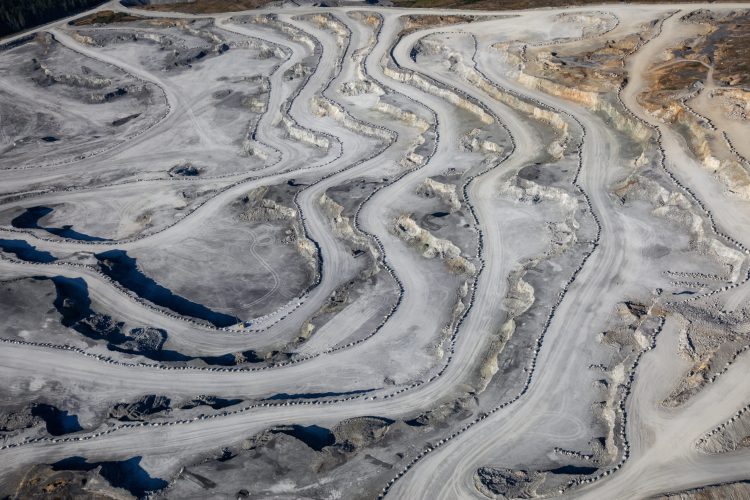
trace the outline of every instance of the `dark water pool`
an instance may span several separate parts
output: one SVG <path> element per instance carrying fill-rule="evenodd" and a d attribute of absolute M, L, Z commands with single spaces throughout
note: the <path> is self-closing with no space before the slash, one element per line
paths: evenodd
<path fill-rule="evenodd" d="M 137 456 L 121 461 L 88 462 L 86 458 L 77 456 L 64 459 L 52 464 L 52 468 L 57 471 L 65 470 L 76 471 L 89 471 L 101 466 L 100 473 L 112 486 L 128 490 L 131 494 L 137 497 L 143 497 L 149 492 L 157 491 L 166 487 L 168 482 L 159 478 L 153 478 L 139 465 L 143 457 Z"/>
<path fill-rule="evenodd" d="M 45 251 L 40 250 L 23 240 L 16 240 L 0 239 L 0 249 L 13 254 L 19 259 L 30 262 L 45 263 L 53 262 L 57 260 L 53 255 Z"/>
<path fill-rule="evenodd" d="M 59 409 L 54 406 L 46 404 L 35 404 L 32 409 L 32 415 L 42 418 L 45 422 L 47 430 L 51 435 L 58 436 L 83 430 L 79 423 L 78 419 L 76 415 L 72 415 L 65 411 Z"/>

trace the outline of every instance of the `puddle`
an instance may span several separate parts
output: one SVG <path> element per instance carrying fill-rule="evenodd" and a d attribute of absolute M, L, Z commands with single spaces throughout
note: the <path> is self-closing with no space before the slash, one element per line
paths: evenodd
<path fill-rule="evenodd" d="M 49 263 L 57 260 L 53 255 L 45 251 L 42 251 L 22 240 L 12 240 L 0 239 L 0 249 L 6 252 L 14 254 L 18 259 L 30 262 L 43 263 Z"/>
<path fill-rule="evenodd" d="M 32 408 L 32 415 L 38 417 L 42 418 L 45 422 L 48 433 L 54 436 L 58 436 L 83 430 L 79 423 L 77 416 L 69 414 L 67 411 L 60 410 L 54 406 L 45 404 L 35 404 Z"/>
<path fill-rule="evenodd" d="M 92 340 L 103 340 L 107 342 L 107 348 L 112 351 L 143 356 L 154 361 L 165 362 L 187 362 L 199 359 L 211 366 L 237 366 L 237 358 L 234 353 L 215 356 L 189 356 L 176 351 L 161 349 L 168 336 L 166 330 L 154 328 L 133 328 L 125 335 L 123 323 L 114 321 L 110 316 L 98 313 L 91 309 L 91 302 L 86 281 L 81 278 L 70 278 L 59 276 L 51 278 L 40 277 L 36 279 L 49 279 L 54 283 L 57 294 L 53 304 L 62 317 L 61 323 Z M 239 353 L 246 362 L 253 363 L 262 361 L 255 351 L 249 350 Z"/>
<path fill-rule="evenodd" d="M 133 495 L 140 498 L 145 496 L 149 492 L 157 491 L 166 487 L 169 483 L 159 478 L 152 478 L 140 465 L 142 457 L 138 456 L 122 461 L 87 462 L 85 458 L 77 456 L 64 459 L 52 464 L 53 470 L 59 471 L 63 470 L 76 471 L 90 471 L 101 466 L 99 473 L 114 487 L 126 489 Z"/>
<path fill-rule="evenodd" d="M 549 472 L 555 474 L 581 475 L 589 475 L 594 473 L 598 471 L 598 468 L 594 467 L 576 466 L 568 465 L 562 467 L 550 470 Z"/>

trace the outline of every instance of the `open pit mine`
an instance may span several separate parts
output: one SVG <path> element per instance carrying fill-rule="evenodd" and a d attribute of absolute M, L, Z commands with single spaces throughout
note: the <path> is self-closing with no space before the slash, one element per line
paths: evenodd
<path fill-rule="evenodd" d="M 449 500 L 475 498 L 750 499 L 750 64 L 750 5 L 724 3 L 587 5 L 529 10 L 427 9 L 363 2 L 257 2 L 259 9 L 226 11 L 216 0 L 203 13 L 198 3 L 127 6 L 113 2 L 4 38 L 0 50 L 0 499 L 360 499 Z"/>

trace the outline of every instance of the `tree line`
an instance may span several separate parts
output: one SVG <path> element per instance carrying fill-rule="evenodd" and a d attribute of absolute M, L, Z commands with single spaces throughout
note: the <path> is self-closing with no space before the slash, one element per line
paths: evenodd
<path fill-rule="evenodd" d="M 5 36 L 68 16 L 88 9 L 102 3 L 104 0 L 0 0 L 0 36 Z"/>

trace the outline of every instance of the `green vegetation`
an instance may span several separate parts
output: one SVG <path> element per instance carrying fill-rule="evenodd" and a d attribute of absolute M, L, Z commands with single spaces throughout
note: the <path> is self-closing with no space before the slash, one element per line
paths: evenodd
<path fill-rule="evenodd" d="M 115 12 L 107 10 L 99 11 L 84 17 L 80 18 L 72 23 L 76 26 L 82 26 L 94 24 L 106 24 L 122 22 L 130 22 L 145 19 L 139 16 L 134 16 L 124 12 Z"/>
<path fill-rule="evenodd" d="M 182 2 L 177 3 L 155 4 L 151 4 L 143 6 L 138 6 L 138 8 L 149 10 L 169 12 L 179 12 L 195 14 L 217 13 L 241 11 L 254 9 L 262 7 L 269 3 L 271 0 L 197 0 L 188 3 Z"/>
<path fill-rule="evenodd" d="M 0 36 L 5 36 L 83 11 L 102 3 L 104 0 L 0 0 Z"/>

